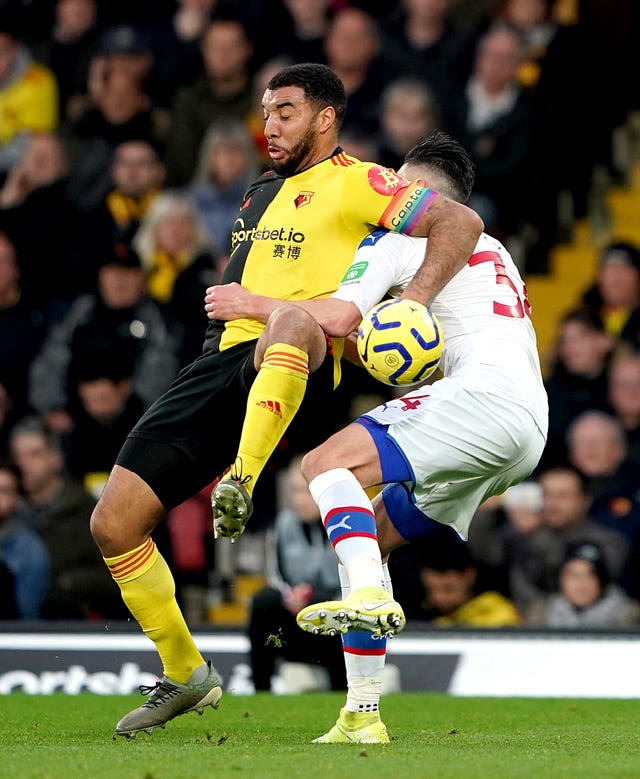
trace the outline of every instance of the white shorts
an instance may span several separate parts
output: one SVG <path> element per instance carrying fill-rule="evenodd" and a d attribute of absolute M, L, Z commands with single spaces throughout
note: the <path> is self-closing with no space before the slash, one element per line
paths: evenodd
<path fill-rule="evenodd" d="M 479 505 L 488 497 L 499 494 L 527 477 L 537 465 L 545 444 L 545 438 L 529 411 L 511 401 L 479 389 L 463 386 L 454 379 L 444 378 L 431 385 L 423 387 L 382 405 L 367 413 L 361 420 L 365 427 L 367 418 L 386 427 L 386 435 L 399 451 L 391 457 L 402 457 L 413 473 L 413 484 L 406 485 L 412 490 L 416 507 L 426 516 L 441 523 L 452 526 L 465 541 L 470 523 Z M 380 434 L 370 430 L 380 452 L 384 476 L 385 468 Z"/>

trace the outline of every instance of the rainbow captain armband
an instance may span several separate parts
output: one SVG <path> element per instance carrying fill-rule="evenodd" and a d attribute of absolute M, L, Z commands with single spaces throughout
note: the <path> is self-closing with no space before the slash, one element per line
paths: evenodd
<path fill-rule="evenodd" d="M 390 230 L 406 234 L 412 234 L 413 229 L 434 201 L 439 194 L 435 191 L 427 188 L 411 185 L 401 189 L 395 194 L 379 220 L 380 225 Z"/>

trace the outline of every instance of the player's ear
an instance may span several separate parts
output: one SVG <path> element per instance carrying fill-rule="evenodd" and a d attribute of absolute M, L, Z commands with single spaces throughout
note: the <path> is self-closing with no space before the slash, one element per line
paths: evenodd
<path fill-rule="evenodd" d="M 336 115 L 335 110 L 332 106 L 328 106 L 318 112 L 317 120 L 318 132 L 324 133 L 332 129 L 335 125 L 335 121 Z"/>

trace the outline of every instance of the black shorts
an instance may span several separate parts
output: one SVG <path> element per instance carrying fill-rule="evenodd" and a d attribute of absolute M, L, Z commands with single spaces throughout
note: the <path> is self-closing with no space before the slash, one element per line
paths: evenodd
<path fill-rule="evenodd" d="M 248 392 L 257 374 L 253 362 L 256 341 L 252 341 L 221 352 L 208 351 L 185 368 L 167 391 L 146 411 L 127 438 L 116 460 L 117 464 L 139 475 L 151 488 L 168 511 L 207 486 L 231 464 L 236 456 L 245 415 Z M 296 440 L 303 436 L 306 450 L 318 444 L 334 428 L 331 424 L 331 393 L 333 389 L 333 357 L 329 348 L 322 366 L 310 376 L 303 404 L 287 433 L 287 439 Z M 313 419 L 314 425 L 308 425 L 308 419 Z"/>

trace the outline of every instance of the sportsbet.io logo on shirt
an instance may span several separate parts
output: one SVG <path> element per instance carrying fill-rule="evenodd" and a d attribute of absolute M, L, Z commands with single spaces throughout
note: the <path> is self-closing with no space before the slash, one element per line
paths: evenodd
<path fill-rule="evenodd" d="M 341 282 L 341 283 L 345 283 L 354 281 L 362 277 L 369 263 L 365 261 L 360 261 L 351 265 L 347 271 Z"/>
<path fill-rule="evenodd" d="M 266 226 L 246 228 L 242 218 L 236 218 L 231 236 L 232 253 L 242 242 L 270 241 L 274 242 L 273 256 L 287 257 L 297 259 L 300 254 L 299 245 L 305 241 L 305 234 L 290 227 L 271 228 Z"/>

